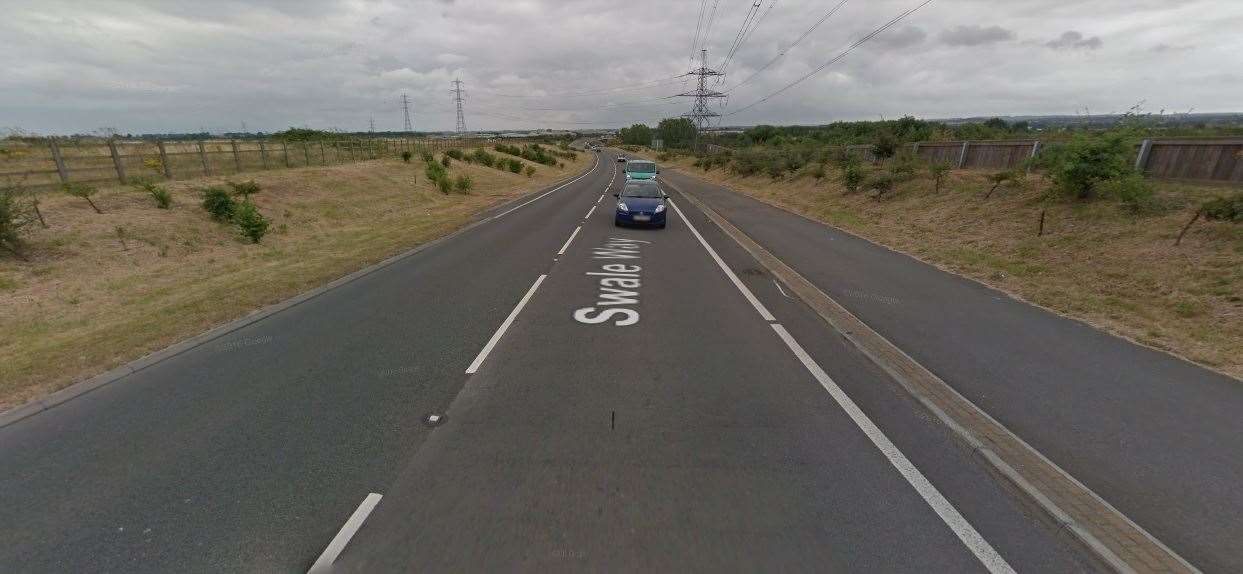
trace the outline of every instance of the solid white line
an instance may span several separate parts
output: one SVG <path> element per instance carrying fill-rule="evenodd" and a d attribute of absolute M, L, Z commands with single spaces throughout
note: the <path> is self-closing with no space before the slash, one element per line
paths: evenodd
<path fill-rule="evenodd" d="M 773 283 L 775 285 L 784 297 L 792 299 L 784 290 L 776 279 L 773 279 Z"/>
<path fill-rule="evenodd" d="M 584 217 L 584 219 L 589 219 L 590 217 L 594 212 L 596 208 L 594 204 Z"/>
<path fill-rule="evenodd" d="M 558 252 L 557 255 L 564 255 L 566 251 L 575 237 L 581 230 L 581 226 L 578 226 L 572 233 L 569 237 L 565 243 Z"/>
<path fill-rule="evenodd" d="M 566 187 L 578 181 L 594 172 L 597 166 L 593 166 L 589 171 L 559 186 L 523 203 L 490 218 L 491 219 L 498 219 L 512 212 L 538 200 L 550 194 Z"/>
<path fill-rule="evenodd" d="M 781 324 L 771 324 L 773 329 L 812 375 L 825 389 L 852 420 L 964 544 L 983 564 L 991 573 L 1014 573 L 1013 569 L 1000 555 L 901 452 L 798 343 Z"/>
<path fill-rule="evenodd" d="M 370 492 L 354 512 L 311 567 L 307 574 L 321 574 L 329 571 L 332 565 L 383 496 Z"/>
<path fill-rule="evenodd" d="M 491 351 L 515 319 L 524 306 L 528 302 L 547 275 L 540 275 L 531 287 L 494 334 L 467 369 L 465 374 L 472 374 L 476 372 Z"/>
<path fill-rule="evenodd" d="M 706 241 L 695 228 L 677 205 L 670 201 L 668 203 L 684 222 L 688 228 L 737 288 L 759 313 L 765 321 L 776 321 L 774 317 L 739 279 L 710 245 Z"/>

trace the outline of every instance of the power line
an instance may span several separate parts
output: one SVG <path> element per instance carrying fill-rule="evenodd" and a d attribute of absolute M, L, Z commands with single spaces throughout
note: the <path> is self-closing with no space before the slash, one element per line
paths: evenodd
<path fill-rule="evenodd" d="M 846 4 L 850 0 L 842 0 L 831 9 L 798 37 L 794 42 L 781 51 L 774 57 L 757 70 L 740 82 L 729 88 L 723 91 L 728 94 L 739 87 L 749 82 L 761 73 L 786 55 L 790 49 L 792 49 L 812 33 L 818 27 L 830 18 Z"/>
<path fill-rule="evenodd" d="M 747 105 L 725 114 L 727 116 L 731 116 L 751 108 L 772 98 L 799 84 L 822 71 L 831 65 L 839 61 L 854 50 L 889 28 L 901 21 L 935 0 L 926 0 L 920 4 L 900 14 L 854 43 L 838 55 L 818 67 L 807 74 L 779 89 Z"/>
<path fill-rule="evenodd" d="M 706 49 L 708 46 L 708 37 L 715 20 L 718 6 L 720 0 L 714 0 L 710 15 L 700 40 L 700 50 Z"/>
<path fill-rule="evenodd" d="M 760 17 L 758 18 L 749 31 L 746 32 L 740 42 L 738 48 L 741 48 L 759 26 L 767 17 L 772 12 L 777 0 L 770 0 L 768 7 Z M 724 73 L 729 64 L 732 62 L 732 59 L 726 61 L 721 70 Z"/>
<path fill-rule="evenodd" d="M 723 72 L 740 46 L 741 42 L 747 31 L 750 25 L 755 18 L 762 4 L 762 0 L 755 0 L 750 6 L 739 29 L 729 47 L 726 58 L 720 68 Z"/>
<path fill-rule="evenodd" d="M 581 97 L 606 94 L 616 92 L 635 91 L 679 83 L 679 78 L 683 78 L 686 74 L 671 76 L 639 84 L 630 84 L 613 88 L 575 92 L 568 92 L 537 94 L 510 94 L 481 91 L 476 90 L 475 93 L 508 98 L 539 98 L 562 97 Z"/>
<path fill-rule="evenodd" d="M 698 45 L 699 37 L 703 22 L 703 18 L 708 0 L 700 0 L 699 14 L 695 31 L 692 42 L 692 50 L 690 55 L 690 59 L 693 60 Z"/>
<path fill-rule="evenodd" d="M 456 79 L 451 82 L 454 86 L 454 89 L 450 91 L 455 95 L 454 100 L 456 104 L 456 127 L 455 131 L 460 132 L 466 131 L 466 125 L 463 110 L 463 93 L 461 87 L 462 83 L 460 79 Z"/>

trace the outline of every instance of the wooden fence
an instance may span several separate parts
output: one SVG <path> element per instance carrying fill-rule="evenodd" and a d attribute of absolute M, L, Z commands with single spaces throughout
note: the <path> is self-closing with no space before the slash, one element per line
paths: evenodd
<path fill-rule="evenodd" d="M 54 186 L 71 182 L 131 181 L 136 179 L 165 180 L 217 175 L 230 175 L 250 171 L 319 165 L 331 165 L 400 155 L 405 150 L 417 155 L 423 151 L 435 152 L 453 148 L 484 146 L 482 139 L 361 138 L 357 139 L 296 142 L 266 140 L 136 141 L 78 142 L 70 140 L 50 139 L 40 143 L 4 142 L 0 150 L 0 182 L 19 182 L 33 188 Z"/>

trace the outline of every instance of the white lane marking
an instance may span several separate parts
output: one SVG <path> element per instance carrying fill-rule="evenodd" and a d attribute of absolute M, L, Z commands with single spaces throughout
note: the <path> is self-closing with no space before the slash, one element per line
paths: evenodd
<path fill-rule="evenodd" d="M 498 219 L 512 212 L 538 200 L 550 194 L 566 187 L 578 181 L 594 172 L 597 166 L 593 166 L 591 170 L 559 186 L 523 203 L 490 218 L 488 219 Z"/>
<path fill-rule="evenodd" d="M 467 369 L 465 374 L 471 374 L 475 373 L 523 308 L 531 298 L 535 292 L 547 275 L 540 275 L 531 287 L 494 334 Z"/>
<path fill-rule="evenodd" d="M 740 280 L 711 246 L 706 241 L 676 204 L 670 201 L 668 203 L 684 222 L 688 228 L 719 266 L 735 286 L 753 306 L 765 321 L 775 321 L 775 318 Z"/>
<path fill-rule="evenodd" d="M 771 280 L 781 293 L 781 294 L 787 298 L 792 299 L 792 297 L 786 293 L 779 283 L 776 279 Z"/>
<path fill-rule="evenodd" d="M 581 226 L 578 226 L 572 233 L 569 237 L 565 243 L 557 253 L 557 256 L 564 255 L 566 251 L 576 236 L 581 230 Z"/>
<path fill-rule="evenodd" d="M 596 203 L 598 204 L 603 200 L 604 196 L 604 194 L 602 194 L 598 199 Z"/>
<path fill-rule="evenodd" d="M 584 217 L 584 219 L 589 219 L 590 217 L 594 212 L 596 208 L 594 204 Z"/>
<path fill-rule="evenodd" d="M 329 572 L 332 566 L 353 536 L 360 528 L 368 516 L 379 502 L 382 496 L 376 493 L 370 493 L 353 513 L 308 571 L 308 574 L 319 574 Z"/>
<path fill-rule="evenodd" d="M 824 388 L 860 429 L 964 544 L 983 564 L 991 573 L 1014 573 L 1013 569 L 1000 555 L 902 453 L 796 341 L 781 324 L 771 324 L 772 328 L 811 374 Z"/>

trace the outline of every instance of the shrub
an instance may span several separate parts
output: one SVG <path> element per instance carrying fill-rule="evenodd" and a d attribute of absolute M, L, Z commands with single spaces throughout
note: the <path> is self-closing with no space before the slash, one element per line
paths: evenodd
<path fill-rule="evenodd" d="M 4 185 L 0 190 L 0 247 L 21 259 L 25 259 L 22 237 L 35 220 L 31 207 L 25 202 L 22 188 L 18 185 Z"/>
<path fill-rule="evenodd" d="M 529 178 L 534 176 L 536 172 L 536 169 L 532 166 L 526 166 L 524 170 L 525 175 Z"/>
<path fill-rule="evenodd" d="M 439 190 L 444 194 L 448 194 L 452 190 L 453 184 L 450 178 L 447 175 L 435 181 Z"/>
<path fill-rule="evenodd" d="M 170 209 L 172 198 L 170 192 L 166 189 L 151 182 L 147 181 L 139 181 L 135 184 L 138 190 L 148 193 L 155 201 L 158 208 L 163 209 Z"/>
<path fill-rule="evenodd" d="M 890 172 L 896 182 L 905 182 L 914 179 L 916 168 L 916 162 L 909 160 L 898 160 L 890 167 Z"/>
<path fill-rule="evenodd" d="M 934 190 L 937 194 L 941 191 L 945 177 L 949 172 L 951 168 L 948 164 L 942 163 L 933 163 L 928 166 L 929 174 L 934 182 Z"/>
<path fill-rule="evenodd" d="M 1101 196 L 1111 197 L 1121 201 L 1126 209 L 1134 213 L 1152 213 L 1162 211 L 1165 207 L 1155 200 L 1152 188 L 1139 172 L 1132 171 L 1126 174 L 1100 183 L 1099 187 Z"/>
<path fill-rule="evenodd" d="M 878 198 L 893 189 L 896 182 L 894 176 L 888 172 L 880 172 L 875 174 L 867 180 L 867 188 L 876 191 L 876 197 Z"/>
<path fill-rule="evenodd" d="M 446 154 L 441 159 L 441 165 L 446 168 L 450 167 L 452 162 L 450 156 Z"/>
<path fill-rule="evenodd" d="M 270 224 L 269 219 L 262 215 L 253 203 L 243 203 L 236 206 L 233 221 L 239 228 L 243 236 L 247 238 L 253 243 L 259 243 L 262 238 L 266 233 Z"/>
<path fill-rule="evenodd" d="M 897 153 L 899 145 L 898 141 L 892 134 L 887 131 L 881 131 L 877 140 L 873 145 L 871 152 L 879 162 L 892 157 Z"/>
<path fill-rule="evenodd" d="M 226 182 L 230 187 L 234 195 L 239 195 L 243 197 L 244 202 L 249 203 L 251 195 L 260 192 L 261 188 L 255 181 L 252 180 L 238 183 L 232 182 Z"/>
<path fill-rule="evenodd" d="M 452 158 L 456 160 L 463 160 L 464 156 L 463 152 L 459 149 L 450 149 L 444 152 L 445 156 Z"/>
<path fill-rule="evenodd" d="M 212 219 L 218 222 L 226 222 L 231 220 L 237 208 L 237 204 L 226 190 L 217 186 L 213 186 L 201 190 L 201 194 L 203 199 L 201 205 L 210 215 Z"/>
<path fill-rule="evenodd" d="M 454 187 L 459 191 L 463 193 L 469 193 L 473 188 L 473 180 L 467 175 L 459 175 L 454 182 Z"/>
<path fill-rule="evenodd" d="M 1084 200 L 1097 197 L 1102 183 L 1126 176 L 1134 172 L 1131 160 L 1132 151 L 1121 133 L 1109 133 L 1098 136 L 1077 135 L 1068 145 L 1047 149 L 1038 163 L 1047 167 L 1055 189 L 1064 195 Z"/>
<path fill-rule="evenodd" d="M 442 164 L 432 161 L 427 163 L 426 162 L 425 172 L 426 178 L 433 182 L 436 182 L 443 178 L 447 178 L 448 174 L 446 169 Z"/>
<path fill-rule="evenodd" d="M 405 163 L 409 163 L 411 161 L 413 154 L 409 151 L 402 151 L 400 155 L 402 159 Z"/>
<path fill-rule="evenodd" d="M 825 165 L 821 164 L 815 164 L 809 171 L 809 175 L 811 175 L 814 179 L 819 180 L 823 179 L 826 175 Z"/>
<path fill-rule="evenodd" d="M 493 167 L 496 162 L 496 157 L 492 154 L 483 149 L 477 149 L 470 155 L 476 162 L 488 167 Z"/>
<path fill-rule="evenodd" d="M 62 184 L 62 190 L 69 195 L 85 199 L 96 212 L 102 214 L 102 212 L 90 197 L 99 190 L 95 187 L 87 184 L 70 182 Z"/>
<path fill-rule="evenodd" d="M 434 156 L 432 152 L 426 150 L 420 151 L 420 155 L 424 162 L 430 163 L 434 161 Z"/>
<path fill-rule="evenodd" d="M 524 166 L 521 161 L 514 159 L 507 159 L 507 166 L 510 172 L 517 174 L 522 172 Z"/>
<path fill-rule="evenodd" d="M 866 179 L 866 175 L 862 167 L 856 164 L 852 164 L 846 166 L 843 170 L 842 183 L 848 192 L 853 193 L 858 191 Z"/>
<path fill-rule="evenodd" d="M 1206 219 L 1238 223 L 1243 221 L 1243 192 L 1232 197 L 1221 197 L 1208 201 L 1203 205 L 1202 210 Z"/>

